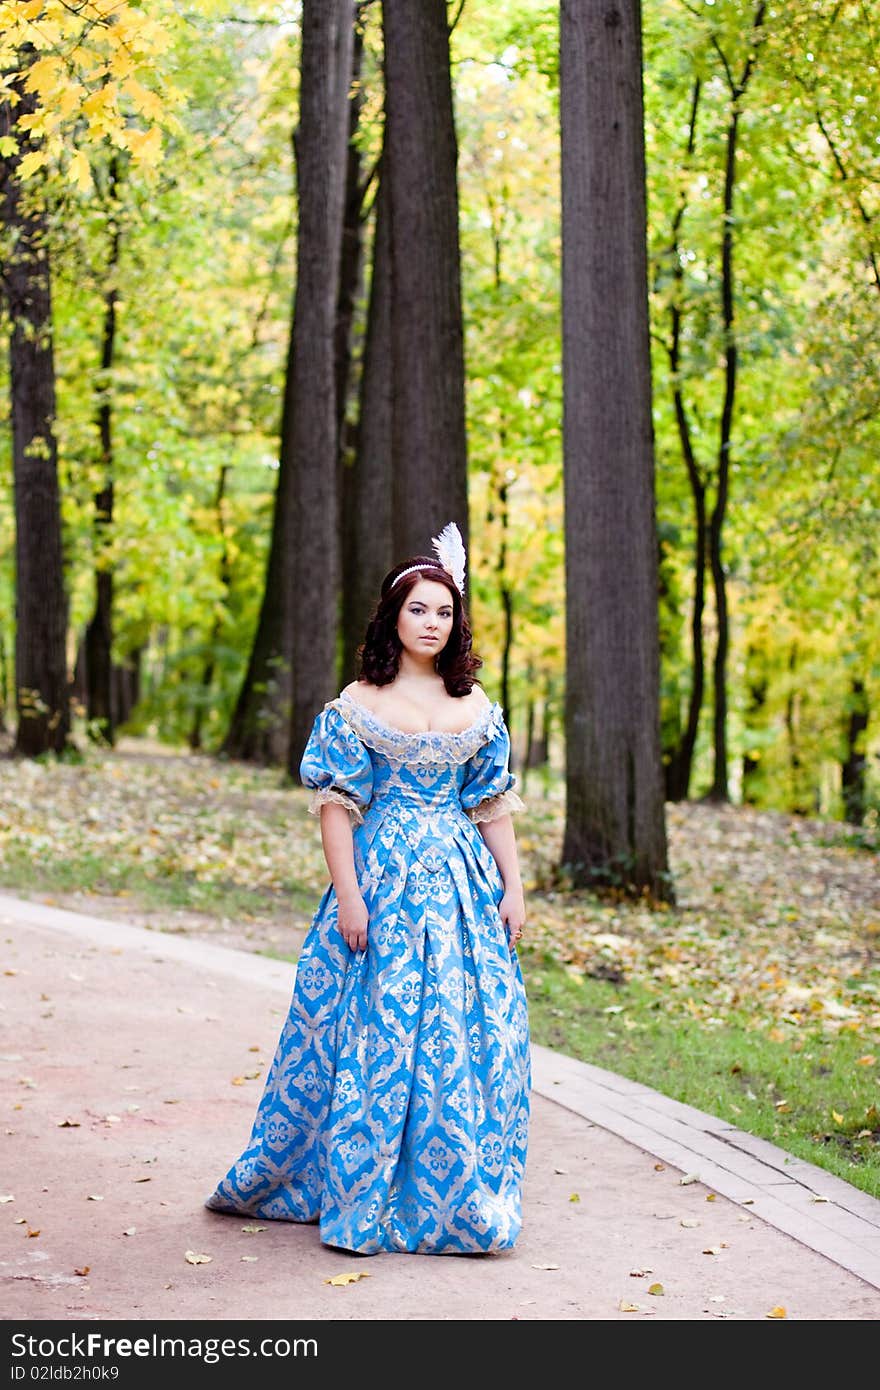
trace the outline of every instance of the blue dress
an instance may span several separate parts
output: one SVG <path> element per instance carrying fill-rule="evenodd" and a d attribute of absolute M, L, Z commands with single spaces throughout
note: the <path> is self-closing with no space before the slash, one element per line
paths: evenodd
<path fill-rule="evenodd" d="M 344 691 L 317 715 L 301 764 L 301 781 L 314 792 L 311 811 L 330 800 L 351 811 L 356 874 L 369 914 L 367 951 L 350 950 L 337 928 L 337 901 L 332 885 L 324 892 L 299 957 L 293 996 L 247 1147 L 205 1203 L 212 1210 L 319 1224 L 322 1243 L 366 1254 L 388 1251 L 447 1253 L 493 1252 L 513 1247 L 521 1226 L 521 1194 L 528 1139 L 530 1064 L 527 1006 L 520 966 L 498 912 L 503 887 L 498 867 L 475 823 L 523 808 L 508 767 L 509 737 L 499 704 L 488 705 L 473 724 L 460 733 L 406 733 L 389 726 Z"/>

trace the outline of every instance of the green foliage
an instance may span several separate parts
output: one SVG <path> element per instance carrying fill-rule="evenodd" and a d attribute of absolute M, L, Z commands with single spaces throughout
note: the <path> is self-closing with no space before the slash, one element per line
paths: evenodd
<path fill-rule="evenodd" d="M 857 0 L 826 7 L 799 0 L 768 13 L 758 31 L 753 0 L 694 6 L 681 0 L 645 0 L 643 30 L 658 533 L 663 752 L 668 756 L 682 734 L 691 687 L 695 517 L 672 395 L 679 386 L 709 509 L 717 475 L 725 348 L 720 292 L 724 159 L 735 85 L 752 53 L 750 82 L 739 102 L 733 220 L 734 319 L 739 353 L 724 556 L 730 606 L 729 735 L 733 794 L 758 806 L 842 816 L 841 774 L 854 681 L 864 689 L 868 832 L 880 805 L 880 565 L 877 558 L 880 317 L 880 82 L 876 18 Z M 46 134 L 45 195 L 50 199 L 60 462 L 72 648 L 93 612 L 95 567 L 113 568 L 116 661 L 141 653 L 143 697 L 129 727 L 173 741 L 187 738 L 200 708 L 206 746 L 219 746 L 246 666 L 261 599 L 271 523 L 295 261 L 296 201 L 291 137 L 297 120 L 298 6 L 197 0 L 183 14 L 163 0 L 138 39 L 137 62 L 115 95 L 103 91 L 100 63 L 123 61 L 112 45 L 146 19 L 129 4 L 118 32 L 98 25 L 72 50 L 69 71 L 54 61 L 52 30 L 39 80 L 44 107 L 67 112 Z M 510 635 L 510 717 L 517 755 L 524 759 L 527 720 L 551 722 L 550 767 L 559 768 L 565 678 L 557 5 L 503 1 L 462 8 L 452 35 L 466 344 L 473 622 L 488 688 L 497 697 L 504 647 Z M 8 428 L 0 430 L 0 700 L 10 707 L 14 669 L 14 536 Z M 367 7 L 359 144 L 366 176 L 382 148 L 381 15 Z M 708 678 L 690 793 L 698 797 L 711 782 L 711 671 L 716 619 L 709 594 L 704 619 Z M 93 501 L 105 478 L 96 414 L 100 403 L 112 406 L 114 510 L 109 534 L 97 534 Z M 117 295 L 115 352 L 109 372 L 99 364 L 109 294 Z M 681 312 L 680 362 L 674 379 L 670 358 L 673 309 Z M 356 312 L 355 375 L 362 338 L 368 266 Z M 0 408 L 8 421 L 6 357 L 0 358 Z M 75 7 L 56 6 L 58 24 L 76 25 Z M 161 138 L 156 150 L 142 143 L 153 122 Z M 34 6 L 4 7 L 19 24 Z M 687 147 L 695 90 L 698 94 L 693 147 Z"/>

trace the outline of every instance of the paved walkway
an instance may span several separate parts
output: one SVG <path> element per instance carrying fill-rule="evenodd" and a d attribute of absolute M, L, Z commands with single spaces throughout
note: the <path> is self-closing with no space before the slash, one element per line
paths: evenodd
<path fill-rule="evenodd" d="M 524 1229 L 516 1250 L 487 1260 L 390 1255 L 361 1259 L 322 1247 L 316 1227 L 247 1221 L 206 1211 L 202 1200 L 244 1146 L 292 989 L 294 967 L 255 955 L 0 895 L 0 1070 L 5 1121 L 0 1143 L 0 1287 L 5 1320 L 534 1319 L 876 1319 L 880 1314 L 880 1201 L 740 1130 L 609 1072 L 535 1046 L 532 1131 L 524 1197 Z M 362 1276 L 343 1286 L 326 1282 L 340 1272 Z"/>

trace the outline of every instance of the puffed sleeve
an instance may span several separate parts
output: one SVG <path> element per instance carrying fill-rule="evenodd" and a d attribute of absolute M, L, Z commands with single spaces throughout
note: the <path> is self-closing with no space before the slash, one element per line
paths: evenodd
<path fill-rule="evenodd" d="M 333 802 L 344 805 L 350 812 L 354 823 L 359 824 L 363 822 L 363 813 L 372 798 L 372 766 L 368 751 L 355 732 L 331 702 L 317 716 L 301 760 L 300 775 L 303 785 L 314 791 L 308 810 L 318 816 L 322 804 Z"/>
<path fill-rule="evenodd" d="M 490 821 L 524 809 L 524 804 L 515 789 L 516 779 L 509 769 L 510 739 L 500 706 L 495 705 L 488 728 L 488 738 L 467 763 L 460 798 L 462 806 L 472 821 Z"/>

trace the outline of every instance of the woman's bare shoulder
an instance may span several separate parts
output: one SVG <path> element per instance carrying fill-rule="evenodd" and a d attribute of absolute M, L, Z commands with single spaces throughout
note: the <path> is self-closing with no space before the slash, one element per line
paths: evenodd
<path fill-rule="evenodd" d="M 467 698 L 474 706 L 478 711 L 488 706 L 492 703 L 489 697 L 483 688 L 479 685 L 475 683 Z"/>
<path fill-rule="evenodd" d="M 341 694 L 365 706 L 375 712 L 375 692 L 377 688 L 368 682 L 360 680 L 354 680 L 344 687 Z"/>

